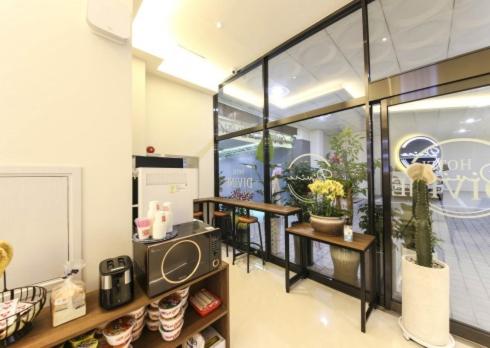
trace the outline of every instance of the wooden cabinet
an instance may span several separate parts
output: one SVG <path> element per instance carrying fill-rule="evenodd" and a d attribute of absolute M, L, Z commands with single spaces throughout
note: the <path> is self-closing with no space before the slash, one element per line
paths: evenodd
<path fill-rule="evenodd" d="M 129 304 L 110 311 L 105 310 L 99 306 L 98 290 L 87 294 L 87 315 L 81 318 L 72 321 L 55 328 L 51 327 L 51 320 L 49 308 L 45 308 L 34 322 L 32 330 L 23 338 L 10 347 L 17 348 L 37 348 L 57 346 L 71 338 L 80 335 L 143 306 L 147 305 L 172 293 L 176 290 L 190 286 L 191 295 L 202 288 L 206 288 L 222 299 L 222 305 L 206 317 L 201 318 L 190 305 L 186 311 L 184 325 L 180 335 L 174 342 L 164 342 L 158 332 L 151 332 L 145 329 L 141 338 L 132 344 L 134 348 L 150 347 L 155 348 L 177 348 L 184 344 L 189 337 L 212 325 L 226 340 L 228 348 L 230 347 L 229 305 L 229 272 L 227 263 L 223 262 L 219 268 L 201 277 L 188 282 L 173 290 L 150 299 L 137 285 L 135 293 L 135 299 Z"/>

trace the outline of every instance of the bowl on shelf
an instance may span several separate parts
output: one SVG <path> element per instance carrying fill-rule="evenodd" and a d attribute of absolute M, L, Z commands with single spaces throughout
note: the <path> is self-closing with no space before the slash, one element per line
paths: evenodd
<path fill-rule="evenodd" d="M 160 301 L 159 305 L 159 309 L 160 317 L 164 319 L 170 319 L 174 317 L 179 313 L 184 302 L 179 295 L 174 293 L 165 298 Z"/>
<path fill-rule="evenodd" d="M 47 291 L 45 288 L 36 286 L 27 286 L 3 291 L 0 295 L 0 303 L 6 303 L 10 301 L 17 303 L 17 307 L 16 312 L 11 315 L 0 318 L 0 340 L 6 343 L 12 343 L 21 337 L 30 329 L 32 322 L 43 308 L 46 301 Z"/>
<path fill-rule="evenodd" d="M 132 332 L 135 324 L 134 318 L 130 316 L 124 316 L 109 323 L 103 330 L 103 334 L 109 345 L 114 346 L 122 345 L 124 348 L 124 344 L 131 341 Z"/>

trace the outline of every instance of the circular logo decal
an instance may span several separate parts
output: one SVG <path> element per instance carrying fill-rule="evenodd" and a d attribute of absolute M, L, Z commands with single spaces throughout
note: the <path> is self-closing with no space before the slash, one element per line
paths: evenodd
<path fill-rule="evenodd" d="M 414 157 L 414 162 L 423 162 L 418 158 L 430 153 L 444 153 L 437 162 L 432 163 L 433 169 L 438 178 L 437 182 L 430 186 L 431 197 L 440 199 L 431 199 L 430 206 L 435 213 L 454 218 L 481 218 L 490 215 L 490 165 L 489 161 L 490 147 L 490 142 L 485 140 L 470 138 L 455 138 L 436 143 L 421 151 L 420 155 Z"/>
<path fill-rule="evenodd" d="M 303 154 L 295 158 L 290 164 L 288 168 L 289 172 L 293 174 L 288 177 L 288 183 L 287 185 L 290 193 L 297 199 L 302 202 L 307 203 L 311 203 L 314 201 L 305 195 L 300 193 L 295 190 L 291 182 L 299 181 L 306 182 L 310 183 L 317 179 L 324 180 L 332 177 L 332 172 L 328 169 L 330 165 L 326 158 L 320 155 L 316 154 L 306 153 L 308 154 Z M 306 163 L 311 166 L 311 173 L 308 175 L 298 174 L 300 175 L 295 174 L 295 168 L 302 163 Z"/>

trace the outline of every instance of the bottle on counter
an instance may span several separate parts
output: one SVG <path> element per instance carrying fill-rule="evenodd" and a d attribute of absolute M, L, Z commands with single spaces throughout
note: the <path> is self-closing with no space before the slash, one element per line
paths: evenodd
<path fill-rule="evenodd" d="M 147 213 L 147 218 L 151 219 L 152 223 L 153 223 L 155 216 L 156 212 L 160 210 L 160 202 L 158 201 L 150 201 L 149 203 L 149 207 Z"/>
<path fill-rule="evenodd" d="M 173 220 L 172 203 L 170 202 L 164 202 L 162 205 L 162 209 L 165 213 L 167 224 L 167 232 L 172 232 L 173 230 Z"/>
<path fill-rule="evenodd" d="M 152 235 L 154 239 L 161 239 L 165 238 L 167 231 L 167 224 L 166 215 L 164 211 L 159 210 L 155 213 L 153 225 L 152 230 Z"/>

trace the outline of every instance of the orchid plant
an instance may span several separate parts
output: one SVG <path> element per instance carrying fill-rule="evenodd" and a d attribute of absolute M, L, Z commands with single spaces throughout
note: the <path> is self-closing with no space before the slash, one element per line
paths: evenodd
<path fill-rule="evenodd" d="M 342 184 L 338 181 L 330 179 L 324 180 L 317 179 L 307 186 L 313 196 L 313 202 L 311 205 L 311 214 L 320 216 L 337 217 L 342 216 L 343 214 L 342 210 L 338 209 L 336 205 L 336 200 L 339 198 L 344 196 L 344 189 Z"/>

